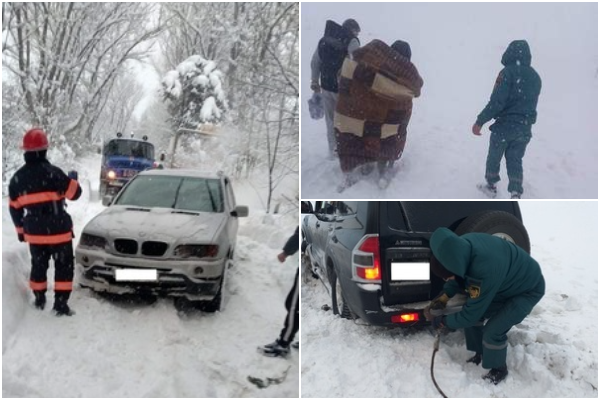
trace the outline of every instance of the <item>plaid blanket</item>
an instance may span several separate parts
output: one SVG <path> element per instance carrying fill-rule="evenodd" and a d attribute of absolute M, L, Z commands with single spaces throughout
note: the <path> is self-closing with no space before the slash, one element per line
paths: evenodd
<path fill-rule="evenodd" d="M 352 53 L 354 60 L 346 58 L 342 67 L 339 83 L 338 99 L 334 119 L 338 153 L 342 171 L 348 172 L 360 165 L 376 161 L 392 161 L 400 158 L 404 148 L 408 125 L 412 111 L 412 99 L 419 96 L 423 81 L 414 65 L 407 59 L 381 41 L 375 40 Z"/>

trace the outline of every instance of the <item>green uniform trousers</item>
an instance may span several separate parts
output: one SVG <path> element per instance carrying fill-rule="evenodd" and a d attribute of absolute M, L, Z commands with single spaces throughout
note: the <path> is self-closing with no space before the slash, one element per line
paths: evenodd
<path fill-rule="evenodd" d="M 502 131 L 496 131 L 491 134 L 488 154 L 486 164 L 486 172 L 485 177 L 487 182 L 491 184 L 497 183 L 500 179 L 499 173 L 501 161 L 503 156 L 506 158 L 506 165 L 509 182 L 508 191 L 511 193 L 515 192 L 520 194 L 524 193 L 522 185 L 523 179 L 523 172 L 522 161 L 528 144 L 531 138 L 530 128 L 521 128 L 510 133 L 506 133 Z"/>
<path fill-rule="evenodd" d="M 542 276 L 540 281 L 537 285 L 534 290 L 505 300 L 501 302 L 493 302 L 485 313 L 484 318 L 488 322 L 481 321 L 476 325 L 464 329 L 467 349 L 483 355 L 483 369 L 498 368 L 506 366 L 507 346 L 507 332 L 515 325 L 521 322 L 528 315 L 543 296 L 545 292 L 545 282 Z"/>

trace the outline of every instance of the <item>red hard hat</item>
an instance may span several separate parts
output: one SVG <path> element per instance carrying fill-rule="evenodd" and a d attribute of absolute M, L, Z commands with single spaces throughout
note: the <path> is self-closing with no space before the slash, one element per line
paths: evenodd
<path fill-rule="evenodd" d="M 48 147 L 48 141 L 46 133 L 42 129 L 38 128 L 33 128 L 26 132 L 23 138 L 23 142 L 22 149 L 27 152 L 30 151 L 35 151 L 46 150 Z"/>

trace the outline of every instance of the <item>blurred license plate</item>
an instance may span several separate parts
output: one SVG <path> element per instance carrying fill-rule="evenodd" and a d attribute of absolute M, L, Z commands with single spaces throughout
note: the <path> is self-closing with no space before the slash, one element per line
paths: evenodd
<path fill-rule="evenodd" d="M 392 281 L 409 280 L 421 281 L 422 280 L 430 280 L 430 266 L 428 262 L 396 263 L 392 262 L 391 267 L 391 275 Z"/>
<path fill-rule="evenodd" d="M 157 270 L 153 269 L 116 269 L 115 272 L 115 281 L 157 281 L 158 279 Z"/>
<path fill-rule="evenodd" d="M 136 170 L 124 170 L 123 172 L 123 176 L 126 177 L 132 177 L 136 175 L 138 171 Z"/>

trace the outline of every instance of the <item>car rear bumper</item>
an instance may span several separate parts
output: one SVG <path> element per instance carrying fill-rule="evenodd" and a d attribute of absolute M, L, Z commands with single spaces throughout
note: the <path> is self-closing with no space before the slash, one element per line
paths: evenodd
<path fill-rule="evenodd" d="M 223 275 L 230 261 L 225 259 L 211 261 L 193 260 L 151 260 L 139 258 L 128 258 L 111 255 L 100 251 L 84 250 L 78 248 L 76 252 L 76 262 L 77 268 L 80 273 L 79 280 L 80 285 L 96 291 L 118 294 L 137 293 L 184 297 L 195 302 L 199 300 L 206 301 L 211 300 L 218 294 Z M 126 280 L 117 280 L 116 270 L 156 270 L 156 280 L 148 281 Z M 198 267 L 202 268 L 203 274 L 194 274 Z"/>
<path fill-rule="evenodd" d="M 423 310 L 429 302 L 413 303 L 409 305 L 397 305 L 393 307 L 387 307 L 382 304 L 382 296 L 380 288 L 376 289 L 377 285 L 371 284 L 365 285 L 352 282 L 351 285 L 355 287 L 353 298 L 350 302 L 352 310 L 356 315 L 369 324 L 373 325 L 406 327 L 411 326 L 425 325 L 429 323 L 424 317 Z M 392 318 L 397 317 L 404 314 L 417 314 L 416 320 L 407 322 L 394 322 Z"/>
<path fill-rule="evenodd" d="M 430 324 L 424 317 L 423 310 L 431 302 L 425 301 L 414 303 L 389 306 L 384 305 L 382 299 L 381 289 L 372 284 L 368 285 L 352 282 L 351 286 L 355 288 L 351 292 L 351 297 L 350 306 L 355 314 L 370 325 L 406 327 L 413 326 L 418 326 Z M 462 307 L 466 301 L 466 297 L 460 294 L 450 299 L 446 308 L 442 311 L 438 311 L 440 315 L 447 315 L 462 311 Z M 394 322 L 393 317 L 400 319 L 400 315 L 406 315 L 409 314 L 417 314 L 417 321 Z"/>

